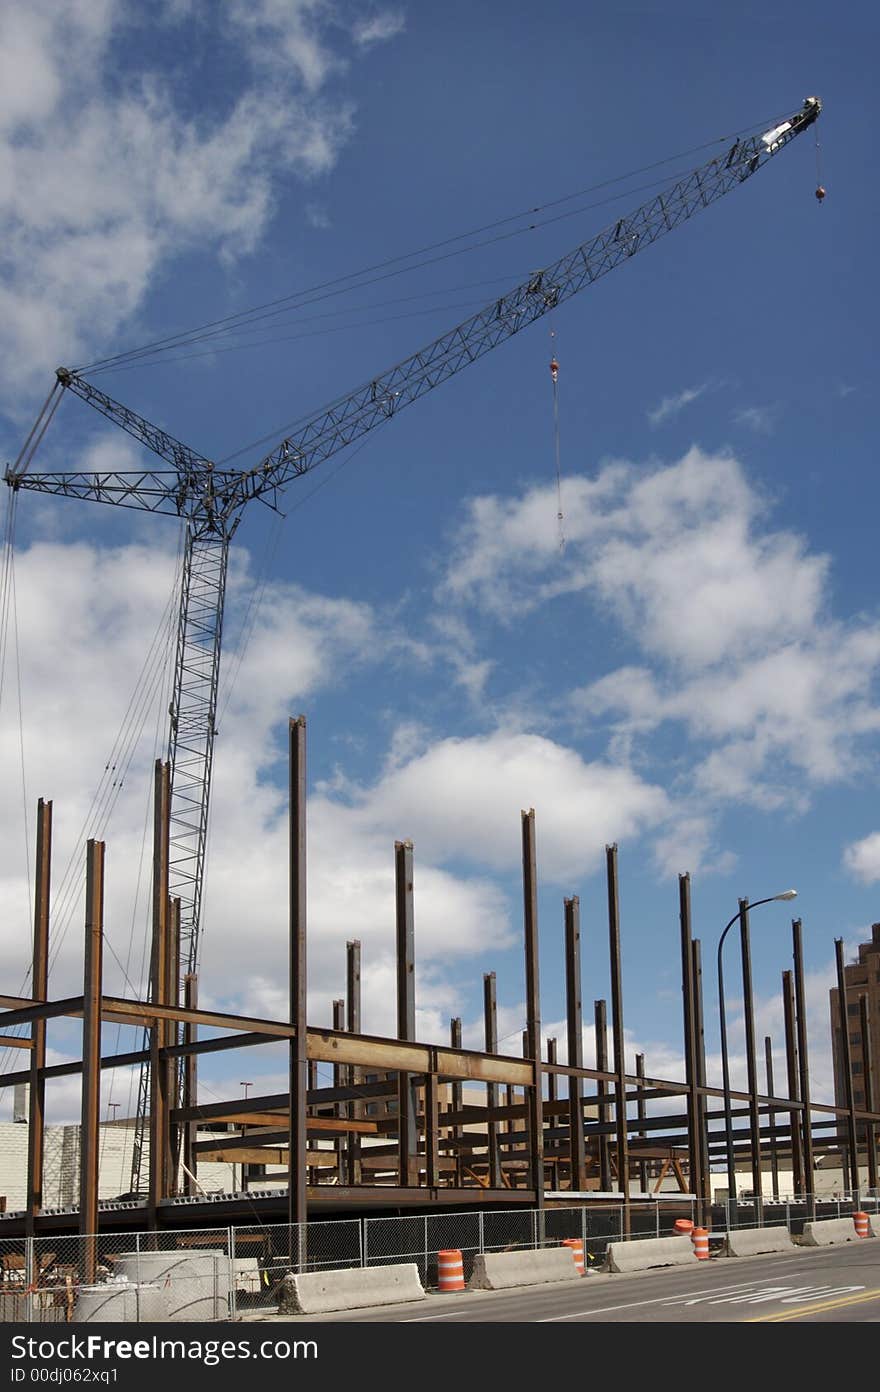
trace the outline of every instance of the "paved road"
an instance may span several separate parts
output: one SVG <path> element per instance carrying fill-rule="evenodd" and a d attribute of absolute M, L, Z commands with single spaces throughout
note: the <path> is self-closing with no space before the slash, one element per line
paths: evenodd
<path fill-rule="evenodd" d="M 267 1316 L 269 1322 L 451 1322 L 527 1322 L 567 1324 L 581 1322 L 880 1322 L 880 1239 L 833 1248 L 797 1249 L 792 1253 L 752 1258 L 718 1258 L 686 1268 L 662 1269 L 643 1274 L 591 1274 L 574 1282 L 507 1292 L 470 1292 L 429 1296 L 426 1302 L 307 1317 Z"/>

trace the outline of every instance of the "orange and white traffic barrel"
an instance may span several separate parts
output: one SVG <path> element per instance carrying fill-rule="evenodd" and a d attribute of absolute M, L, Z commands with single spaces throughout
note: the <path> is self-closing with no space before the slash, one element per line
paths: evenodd
<path fill-rule="evenodd" d="M 564 1239 L 561 1245 L 569 1247 L 572 1251 L 575 1266 L 579 1275 L 584 1275 L 585 1270 L 584 1251 L 583 1239 Z"/>
<path fill-rule="evenodd" d="M 465 1290 L 465 1285 L 462 1252 L 458 1249 L 446 1249 L 438 1252 L 438 1289 L 442 1292 Z"/>
<path fill-rule="evenodd" d="M 856 1233 L 859 1238 L 867 1238 L 870 1234 L 870 1226 L 868 1214 L 862 1211 L 858 1211 L 853 1214 L 854 1225 Z"/>
<path fill-rule="evenodd" d="M 684 1218 L 675 1219 L 673 1226 L 673 1231 L 675 1235 L 691 1235 L 694 1230 L 694 1225 L 692 1220 Z"/>
<path fill-rule="evenodd" d="M 705 1260 L 709 1258 L 709 1235 L 707 1230 L 703 1228 L 694 1227 L 691 1234 L 692 1241 L 695 1255 L 698 1260 Z"/>

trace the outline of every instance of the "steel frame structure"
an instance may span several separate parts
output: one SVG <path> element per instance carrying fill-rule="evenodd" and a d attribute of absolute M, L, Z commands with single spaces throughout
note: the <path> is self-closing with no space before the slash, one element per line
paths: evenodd
<path fill-rule="evenodd" d="M 615 1066 L 585 1067 L 577 1047 L 582 1025 L 578 899 L 564 901 L 567 1019 L 573 1062 L 558 1063 L 554 1046 L 540 1058 L 540 997 L 537 978 L 535 812 L 523 812 L 524 939 L 529 1029 L 523 1058 L 496 1053 L 494 977 L 486 988 L 487 1050 L 462 1049 L 460 1020 L 452 1020 L 449 1047 L 417 1042 L 410 1022 L 415 980 L 412 844 L 397 842 L 398 1039 L 345 1030 L 341 1009 L 331 1029 L 307 1025 L 305 1008 L 306 941 L 305 720 L 290 721 L 290 1012 L 286 1021 L 197 1009 L 193 975 L 189 975 L 185 1006 L 177 1003 L 175 937 L 178 917 L 168 891 L 169 767 L 157 764 L 153 883 L 167 911 L 154 914 L 154 992 L 148 1001 L 108 995 L 102 981 L 104 844 L 90 840 L 87 849 L 86 944 L 82 995 L 49 1001 L 45 971 L 35 972 L 36 997 L 0 996 L 0 1029 L 30 1025 L 30 1039 L 1 1034 L 0 1039 L 30 1053 L 29 1067 L 0 1076 L 0 1085 L 30 1082 L 28 1200 L 25 1213 L 0 1216 L 0 1237 L 58 1227 L 58 1217 L 42 1216 L 43 1092 L 47 1078 L 82 1075 L 80 1207 L 70 1221 L 87 1237 L 115 1218 L 98 1203 L 99 1105 L 101 1071 L 152 1062 L 148 1201 L 142 1221 L 153 1228 L 182 1221 L 181 1200 L 177 1144 L 182 1135 L 191 1179 L 201 1158 L 287 1167 L 287 1192 L 266 1203 L 286 1200 L 288 1222 L 302 1225 L 316 1205 L 389 1207 L 414 1204 L 511 1203 L 542 1209 L 549 1170 L 553 1191 L 584 1200 L 602 1183 L 601 1197 L 622 1205 L 628 1223 L 635 1177 L 654 1164 L 673 1169 L 694 1200 L 699 1221 L 710 1205 L 709 1167 L 725 1161 L 724 1119 L 724 1089 L 707 1085 L 703 1062 L 699 940 L 691 937 L 688 876 L 680 876 L 686 1057 L 697 1055 L 684 1081 L 652 1077 L 640 1055 L 631 1074 L 623 1064 L 623 1002 L 616 846 L 607 847 L 612 1033 L 617 1046 Z M 869 1177 L 876 1178 L 879 1111 L 855 1108 L 850 1086 L 845 1109 L 756 1090 L 729 1093 L 747 1127 L 734 1135 L 735 1150 L 759 1173 L 763 1158 L 811 1156 L 802 1187 L 813 1209 L 813 1146 L 848 1157 L 856 1181 L 855 1155 L 867 1152 Z M 290 1083 L 286 1093 L 198 1104 L 194 1068 L 201 1055 L 273 1042 L 290 1047 Z M 809 1096 L 800 919 L 793 922 L 794 980 L 785 972 L 787 1078 Z M 47 900 L 52 807 L 40 801 L 33 960 L 45 963 L 50 938 Z M 63 1017 L 83 1020 L 83 1059 L 55 1065 L 45 1064 L 46 1024 Z M 110 1021 L 146 1029 L 147 1048 L 101 1057 L 101 1025 Z M 359 1025 L 360 942 L 348 944 L 349 1022 Z M 242 1135 L 199 1139 L 197 1128 L 221 1121 L 241 1125 Z M 371 1119 L 367 1104 L 386 1097 L 407 1100 L 397 1114 Z M 316 1088 L 310 1067 L 318 1060 L 334 1064 L 334 1085 Z M 649 1115 L 647 1103 L 684 1098 L 687 1110 Z M 186 1066 L 187 1092 L 180 1106 L 173 1083 L 182 1062 Z M 94 1275 L 94 1245 L 84 1244 L 84 1281 Z M 486 1088 L 482 1104 L 467 1101 L 469 1081 Z M 558 1097 L 559 1079 L 569 1080 L 568 1097 Z M 302 1264 L 307 1257 L 302 1244 L 290 1260 Z M 441 1108 L 440 1089 L 446 1084 L 449 1099 Z"/>

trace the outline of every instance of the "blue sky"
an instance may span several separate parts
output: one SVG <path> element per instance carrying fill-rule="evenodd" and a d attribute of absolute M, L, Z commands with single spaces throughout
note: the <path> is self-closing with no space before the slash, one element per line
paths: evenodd
<path fill-rule="evenodd" d="M 608 993 L 602 847 L 619 842 L 628 1040 L 659 1074 L 679 1068 L 677 872 L 693 872 L 694 929 L 705 945 L 709 1050 L 715 1053 L 714 942 L 738 903 L 797 886 L 804 924 L 817 1069 L 827 1085 L 827 999 L 835 935 L 857 944 L 876 915 L 880 838 L 876 768 L 880 650 L 874 539 L 873 398 L 876 287 L 871 107 L 878 21 L 869 6 L 741 5 L 725 14 L 701 5 L 362 4 L 288 0 L 206 3 L 2 3 L 2 238 L 0 431 L 4 458 L 13 460 L 60 363 L 78 365 L 301 290 L 582 190 L 581 213 L 291 313 L 257 347 L 174 358 L 94 378 L 106 390 L 212 458 L 225 458 L 369 378 L 649 196 L 656 171 L 595 188 L 667 158 L 661 173 L 686 171 L 715 151 L 695 147 L 792 111 L 817 92 L 824 206 L 816 206 L 816 142 L 806 133 L 748 184 L 554 313 L 495 352 L 374 435 L 346 468 L 336 459 L 288 489 L 285 524 L 252 508 L 236 540 L 216 781 L 201 994 L 256 1013 L 284 1009 L 284 732 L 288 713 L 307 712 L 311 782 L 312 1018 L 321 1023 L 343 988 L 345 939 L 364 940 L 365 1028 L 392 1032 L 392 841 L 415 840 L 420 1031 L 442 1039 L 454 1013 L 479 1045 L 481 972 L 498 971 L 501 1033 L 518 1049 L 523 997 L 518 860 L 520 807 L 537 810 L 545 1023 L 562 1021 L 562 895 L 581 894 L 585 1003 Z M 3 976 L 20 978 L 26 965 L 27 889 L 21 761 L 29 810 L 39 795 L 55 798 L 59 881 L 172 588 L 177 529 L 173 521 L 22 495 L 14 563 L 23 715 L 8 667 L 1 708 Z M 144 696 L 144 732 L 105 834 L 109 848 L 108 939 L 134 979 L 140 964 L 145 902 L 137 887 L 151 758 L 163 715 L 159 670 Z M 35 468 L 138 467 L 136 449 L 75 401 L 64 403 Z M 789 908 L 760 909 L 752 925 L 760 1030 L 782 1040 L 778 973 L 790 963 Z M 557 548 L 550 354 L 558 356 L 565 549 Z M 72 893 L 55 989 L 76 982 L 80 912 Z M 234 654 L 255 585 L 262 597 L 241 663 Z M 247 1058 L 248 1079 L 274 1076 L 270 1054 Z M 225 1064 L 204 1076 L 212 1089 L 239 1088 Z"/>

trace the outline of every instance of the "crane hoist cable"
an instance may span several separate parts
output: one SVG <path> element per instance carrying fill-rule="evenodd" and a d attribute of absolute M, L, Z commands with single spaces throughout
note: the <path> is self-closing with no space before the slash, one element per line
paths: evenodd
<path fill-rule="evenodd" d="M 559 365 L 555 350 L 556 329 L 551 317 L 550 333 L 551 345 L 551 359 L 549 365 L 552 383 L 555 467 L 557 504 L 557 519 L 559 548 L 562 552 L 565 546 L 564 519 L 562 504 L 560 434 L 558 384 Z"/>
<path fill-rule="evenodd" d="M 350 289 L 364 288 L 361 278 L 494 230 L 521 218 L 543 212 L 585 195 L 626 181 L 680 159 L 696 154 L 717 144 L 728 144 L 736 137 L 732 134 L 724 134 L 619 175 L 494 220 L 482 225 L 423 246 L 411 252 L 398 255 L 341 276 L 332 278 L 250 308 L 97 360 L 77 367 L 76 373 L 94 372 L 109 365 L 151 354 L 155 351 L 181 346 L 208 336 L 211 330 L 253 321 L 267 316 L 266 311 L 278 311 L 279 307 L 298 308 L 299 302 L 310 303 L 305 297 L 318 295 L 321 291 L 354 282 Z M 774 115 L 734 133 L 741 138 L 782 119 L 780 115 Z"/>

